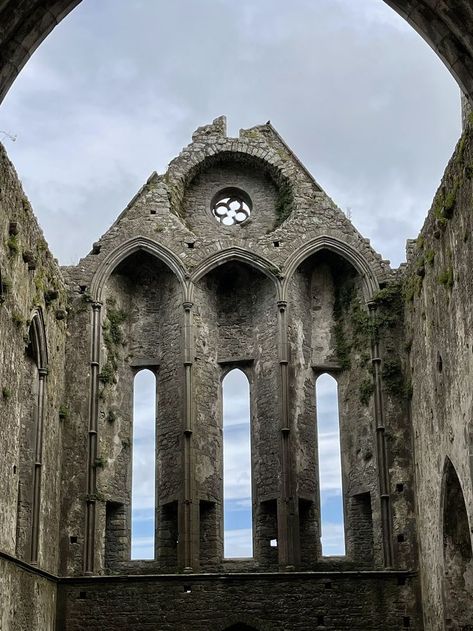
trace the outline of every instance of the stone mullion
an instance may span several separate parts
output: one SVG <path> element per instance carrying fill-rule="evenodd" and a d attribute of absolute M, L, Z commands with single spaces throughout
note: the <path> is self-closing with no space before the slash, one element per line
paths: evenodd
<path fill-rule="evenodd" d="M 183 303 L 184 311 L 184 395 L 183 446 L 182 495 L 179 507 L 179 565 L 187 572 L 193 572 L 198 561 L 198 506 L 195 489 L 194 451 L 192 442 L 194 418 L 193 389 L 193 377 L 192 373 L 193 361 L 193 347 L 192 302 Z"/>
<path fill-rule="evenodd" d="M 90 370 L 89 424 L 88 437 L 87 478 L 86 513 L 84 568 L 85 574 L 93 574 L 94 570 L 95 550 L 96 498 L 97 489 L 96 482 L 97 436 L 98 428 L 99 386 L 100 350 L 101 328 L 101 303 L 95 302 L 92 306 L 92 334 Z"/>
<path fill-rule="evenodd" d="M 289 405 L 289 364 L 287 320 L 287 301 L 278 301 L 278 345 L 280 373 L 280 430 L 281 452 L 281 483 L 280 496 L 278 500 L 278 545 L 279 565 L 284 568 L 293 567 L 297 564 L 299 555 L 298 548 L 298 527 L 296 499 L 294 495 L 294 473 L 292 469 L 293 465 L 291 454 L 291 439 Z"/>
<path fill-rule="evenodd" d="M 384 565 L 387 569 L 393 566 L 392 517 L 391 501 L 389 489 L 389 467 L 387 455 L 386 438 L 386 432 L 384 416 L 384 407 L 382 389 L 381 361 L 378 338 L 373 334 L 371 346 L 372 360 L 374 379 L 375 424 L 376 428 L 376 441 L 379 485 L 381 508 L 381 520 L 383 544 Z M 377 307 L 375 303 L 369 303 L 370 315 L 373 321 L 375 320 Z"/>
<path fill-rule="evenodd" d="M 36 413 L 35 460 L 33 474 L 33 489 L 32 512 L 31 545 L 30 560 L 32 564 L 37 564 L 38 560 L 39 538 L 40 507 L 41 503 L 41 488 L 42 468 L 43 446 L 44 411 L 45 389 L 45 382 L 47 374 L 47 369 L 43 368 L 38 368 L 39 380 Z"/>

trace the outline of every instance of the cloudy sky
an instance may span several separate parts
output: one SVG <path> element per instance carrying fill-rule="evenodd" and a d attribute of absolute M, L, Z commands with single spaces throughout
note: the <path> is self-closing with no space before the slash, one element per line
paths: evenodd
<path fill-rule="evenodd" d="M 438 58 L 411 28 L 380 0 L 181 0 L 162 2 L 155 0 L 85 0 L 56 28 L 29 61 L 0 109 L 0 129 L 17 137 L 16 143 L 0 133 L 38 216 L 52 250 L 63 264 L 72 264 L 85 255 L 153 171 L 163 172 L 168 162 L 190 141 L 192 130 L 221 114 L 227 114 L 231 136 L 240 129 L 270 120 L 323 187 L 385 258 L 397 266 L 404 258 L 405 239 L 416 237 L 460 131 L 459 89 Z"/>

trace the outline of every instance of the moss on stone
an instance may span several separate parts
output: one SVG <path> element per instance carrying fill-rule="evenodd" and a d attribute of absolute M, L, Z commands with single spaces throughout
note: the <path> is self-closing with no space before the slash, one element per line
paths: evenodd
<path fill-rule="evenodd" d="M 365 378 L 360 384 L 359 391 L 360 397 L 360 401 L 364 406 L 368 406 L 372 396 L 374 392 L 374 384 L 372 378 Z"/>
<path fill-rule="evenodd" d="M 448 288 L 448 289 L 452 289 L 454 282 L 454 275 L 453 268 L 450 266 L 443 270 L 438 276 L 437 279 L 440 284 Z"/>

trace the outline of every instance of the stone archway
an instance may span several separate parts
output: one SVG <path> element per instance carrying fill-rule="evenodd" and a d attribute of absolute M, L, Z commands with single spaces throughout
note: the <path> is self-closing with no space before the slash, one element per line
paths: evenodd
<path fill-rule="evenodd" d="M 382 0 L 398 13 L 424 38 L 444 62 L 463 90 L 473 103 L 473 39 L 470 35 L 473 31 L 473 7 L 470 0 L 451 0 L 440 2 L 436 0 Z M 34 51 L 61 20 L 65 18 L 82 0 L 24 0 L 20 3 L 16 0 L 0 0 L 0 102 L 4 98 L 19 73 Z"/>
<path fill-rule="evenodd" d="M 472 629 L 473 607 L 471 596 L 473 589 L 473 556 L 467 512 L 462 489 L 457 473 L 451 461 L 447 457 L 444 470 L 442 495 L 443 499 L 442 516 L 443 532 L 444 586 L 444 607 L 445 627 L 446 631 L 468 631 Z"/>

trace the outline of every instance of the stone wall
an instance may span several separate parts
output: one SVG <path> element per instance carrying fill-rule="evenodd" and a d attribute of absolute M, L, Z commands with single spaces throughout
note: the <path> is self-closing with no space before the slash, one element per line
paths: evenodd
<path fill-rule="evenodd" d="M 330 631 L 398 631 L 403 628 L 420 629 L 420 622 L 412 592 L 411 577 L 407 574 L 383 573 L 365 574 L 282 574 L 227 575 L 223 576 L 201 575 L 185 577 L 176 576 L 135 579 L 66 581 L 60 586 L 59 624 L 64 631 L 78 631 L 85 628 L 91 631 L 100 631 L 106 627 L 110 631 L 133 627 L 137 631 L 153 628 L 168 631 L 222 631 L 239 622 L 254 626 L 259 631 L 307 631 L 318 628 Z"/>
<path fill-rule="evenodd" d="M 58 567 L 59 499 L 63 433 L 67 432 L 68 412 L 64 405 L 64 351 L 66 335 L 67 295 L 61 273 L 50 252 L 11 164 L 2 147 L 0 153 L 0 440 L 2 448 L 0 460 L 0 550 L 27 562 L 34 561 L 41 568 L 56 574 Z M 22 628 L 11 616 L 12 606 L 16 611 L 16 620 L 44 619 L 44 628 L 51 628 L 51 612 L 54 608 L 54 588 L 46 587 L 2 560 L 2 594 L 8 600 L 8 586 L 18 586 L 18 599 L 2 608 L 3 630 Z M 36 551 L 31 551 L 34 539 Z M 38 433 L 41 423 L 42 439 Z"/>
<path fill-rule="evenodd" d="M 418 536 L 425 620 L 425 627 L 432 631 L 444 629 L 444 609 L 443 594 L 445 575 L 443 546 L 448 531 L 443 529 L 446 470 L 451 462 L 458 477 L 471 529 L 473 522 L 472 450 L 473 420 L 473 278 L 472 274 L 473 264 L 473 132 L 470 124 L 457 145 L 418 240 L 410 243 L 404 290 L 406 305 L 406 348 L 408 352 L 412 386 L 411 415 L 414 435 Z M 463 585 L 472 595 L 470 542 L 470 551 L 459 552 L 460 556 L 467 554 Z M 451 629 L 462 628 L 454 613 Z M 469 610 L 470 624 L 473 617 L 473 610 Z M 450 593 L 449 606 L 453 603 Z M 457 509 L 460 516 L 460 502 Z"/>

